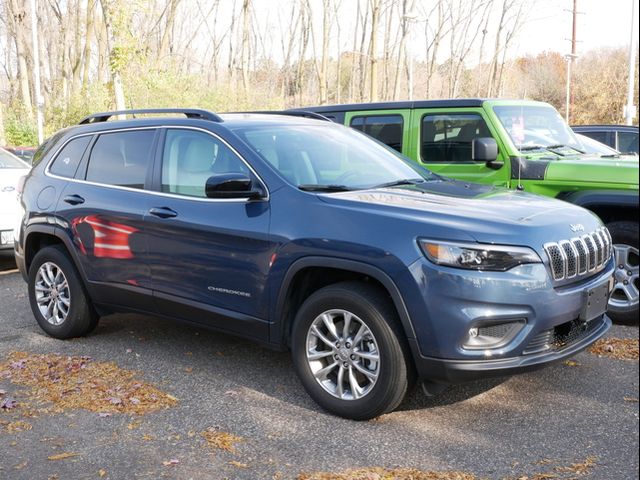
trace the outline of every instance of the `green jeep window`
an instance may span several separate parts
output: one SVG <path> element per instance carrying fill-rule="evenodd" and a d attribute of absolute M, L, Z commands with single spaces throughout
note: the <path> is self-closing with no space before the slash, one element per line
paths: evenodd
<path fill-rule="evenodd" d="M 350 126 L 365 133 L 399 152 L 402 152 L 403 118 L 401 115 L 370 115 L 366 116 L 357 116 L 352 118 L 350 122 Z"/>
<path fill-rule="evenodd" d="M 423 162 L 428 163 L 444 162 L 451 163 L 472 162 L 472 142 L 475 138 L 492 137 L 486 123 L 480 115 L 476 114 L 428 114 L 423 117 L 421 133 L 421 158 Z"/>

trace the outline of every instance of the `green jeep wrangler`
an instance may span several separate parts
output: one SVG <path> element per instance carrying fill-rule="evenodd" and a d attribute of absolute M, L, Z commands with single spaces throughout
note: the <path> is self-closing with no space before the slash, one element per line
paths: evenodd
<path fill-rule="evenodd" d="M 617 267 L 615 276 L 616 284 L 610 300 L 609 315 L 614 321 L 629 323 L 637 321 L 639 300 L 638 211 L 639 207 L 638 158 L 622 156 L 595 156 L 585 154 L 580 142 L 555 109 L 547 103 L 518 100 L 453 99 L 439 100 L 337 105 L 309 107 L 293 110 L 317 113 L 334 121 L 360 130 L 437 173 L 462 180 L 512 188 L 558 198 L 579 205 L 596 213 L 608 227 L 615 244 Z M 580 225 L 575 225 L 576 235 Z"/>

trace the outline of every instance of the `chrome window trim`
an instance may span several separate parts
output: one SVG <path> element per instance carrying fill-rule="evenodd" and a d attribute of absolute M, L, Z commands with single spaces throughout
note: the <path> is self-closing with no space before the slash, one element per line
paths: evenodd
<path fill-rule="evenodd" d="M 56 150 L 47 164 L 44 173 L 48 177 L 83 184 L 133 192 L 140 192 L 158 196 L 203 202 L 222 203 L 245 203 L 259 201 L 269 201 L 270 197 L 270 193 L 265 183 L 252 166 L 226 141 L 218 135 L 205 129 L 198 127 L 178 125 L 162 125 L 160 126 L 147 126 L 123 128 L 93 132 L 80 133 L 69 138 L 59 147 Z M 122 132 L 144 130 L 159 130 L 161 129 L 184 129 L 198 131 L 208 134 L 220 141 L 232 151 L 248 168 L 253 173 L 260 183 L 266 193 L 266 197 L 256 200 L 244 198 L 234 199 L 215 199 L 200 197 L 195 197 L 163 192 L 120 186 L 60 176 L 50 172 L 50 167 L 62 149 L 71 141 L 79 137 Z"/>

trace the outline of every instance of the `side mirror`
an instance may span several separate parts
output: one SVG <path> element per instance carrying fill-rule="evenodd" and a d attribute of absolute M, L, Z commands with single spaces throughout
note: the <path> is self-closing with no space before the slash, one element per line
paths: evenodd
<path fill-rule="evenodd" d="M 498 147 L 496 141 L 490 137 L 484 137 L 482 138 L 475 138 L 472 142 L 472 161 L 478 161 L 491 162 L 496 160 L 498 155 Z"/>
<path fill-rule="evenodd" d="M 264 196 L 261 189 L 254 189 L 252 180 L 244 174 L 240 173 L 229 173 L 212 176 L 208 178 L 205 185 L 205 193 L 207 198 L 229 199 L 238 198 L 257 199 Z"/>
<path fill-rule="evenodd" d="M 485 162 L 486 166 L 491 169 L 498 170 L 503 166 L 504 162 L 500 161 L 497 161 L 498 153 L 498 147 L 495 139 L 488 137 L 481 138 L 477 138 L 472 141 L 472 161 Z"/>

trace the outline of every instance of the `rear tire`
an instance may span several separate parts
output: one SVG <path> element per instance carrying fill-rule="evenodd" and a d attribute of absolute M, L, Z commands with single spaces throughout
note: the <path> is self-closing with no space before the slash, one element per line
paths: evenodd
<path fill-rule="evenodd" d="M 292 334 L 292 353 L 295 369 L 309 395 L 323 408 L 336 415 L 353 420 L 367 420 L 393 410 L 401 403 L 413 378 L 413 369 L 404 337 L 395 309 L 382 290 L 357 282 L 345 282 L 322 288 L 310 296 L 299 309 L 294 322 Z"/>
<path fill-rule="evenodd" d="M 36 254 L 29 268 L 28 281 L 28 287 L 29 299 L 32 311 L 40 327 L 50 336 L 60 339 L 66 339 L 85 335 L 94 330 L 98 323 L 98 317 L 83 287 L 81 278 L 64 248 L 59 246 L 50 246 L 43 249 Z"/>
<path fill-rule="evenodd" d="M 607 225 L 613 241 L 616 260 L 615 278 L 616 282 L 608 307 L 608 315 L 613 322 L 621 324 L 637 324 L 639 312 L 639 291 L 640 287 L 639 272 L 639 230 L 638 223 L 623 221 L 616 221 Z"/>

